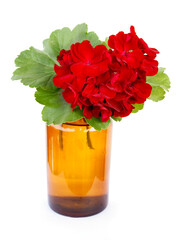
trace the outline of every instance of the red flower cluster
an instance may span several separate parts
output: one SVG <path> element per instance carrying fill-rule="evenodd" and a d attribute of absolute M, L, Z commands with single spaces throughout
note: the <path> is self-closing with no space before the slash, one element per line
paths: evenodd
<path fill-rule="evenodd" d="M 70 103 L 73 110 L 78 105 L 86 118 L 101 117 L 102 122 L 106 122 L 111 116 L 118 117 L 118 116 L 123 117 L 127 116 L 132 112 L 133 104 L 138 103 L 140 104 L 145 102 L 150 95 L 152 88 L 149 84 L 146 83 L 146 76 L 152 76 L 158 73 L 158 62 L 154 59 L 159 52 L 153 48 L 149 48 L 143 39 L 139 38 L 136 34 L 133 26 L 131 26 L 130 33 L 126 34 L 124 32 L 120 32 L 116 35 L 111 35 L 109 38 L 108 44 L 110 48 L 109 50 L 103 45 L 99 45 L 93 48 L 90 42 L 86 40 L 81 43 L 72 44 L 71 49 L 67 51 L 62 49 L 57 59 L 61 66 L 55 65 L 55 69 L 56 75 L 53 79 L 54 84 L 58 87 L 65 89 L 62 94 L 66 102 Z"/>

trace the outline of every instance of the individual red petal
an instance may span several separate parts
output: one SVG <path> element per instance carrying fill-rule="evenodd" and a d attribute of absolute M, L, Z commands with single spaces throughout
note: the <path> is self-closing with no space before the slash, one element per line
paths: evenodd
<path fill-rule="evenodd" d="M 117 82 L 120 82 L 120 73 L 116 73 L 113 75 L 112 76 L 110 80 L 112 81 L 110 81 L 112 85 Z"/>
<path fill-rule="evenodd" d="M 124 89 L 121 83 L 122 82 L 115 82 L 112 86 L 114 91 L 117 91 L 115 92 L 120 93 L 124 91 Z"/>
<path fill-rule="evenodd" d="M 99 118 L 100 110 L 98 106 L 94 106 L 92 112 L 94 117 Z"/>
<path fill-rule="evenodd" d="M 94 49 L 94 55 L 92 60 L 91 63 L 97 63 L 101 61 L 102 61 L 103 58 L 106 57 L 108 58 L 109 56 L 107 48 L 103 45 L 97 45 Z"/>
<path fill-rule="evenodd" d="M 127 101 L 123 101 L 122 104 L 123 105 L 122 109 L 122 113 L 124 116 L 124 117 L 129 115 L 132 111 L 134 107 L 129 103 Z"/>
<path fill-rule="evenodd" d="M 142 53 L 147 53 L 147 52 L 149 48 L 146 42 L 141 38 L 140 37 L 138 44 L 139 48 L 144 52 Z"/>
<path fill-rule="evenodd" d="M 127 52 L 137 49 L 138 49 L 138 40 L 139 40 L 136 34 L 135 34 L 130 33 L 126 35 L 126 38 L 124 42 L 124 51 Z"/>
<path fill-rule="evenodd" d="M 91 95 L 90 94 L 89 99 L 92 104 L 97 104 L 101 102 L 102 103 L 104 99 L 105 98 L 100 95 L 102 94 L 97 94 L 99 93 Z"/>
<path fill-rule="evenodd" d="M 122 108 L 121 103 L 122 102 L 118 102 L 116 101 L 111 99 L 107 99 L 106 101 L 108 105 L 109 106 L 113 109 L 118 112 L 120 112 Z"/>
<path fill-rule="evenodd" d="M 128 80 L 129 83 L 133 83 L 135 80 L 136 82 L 136 80 L 138 76 L 138 72 L 133 70 L 132 69 Z M 146 78 L 145 77 L 145 79 L 146 79 Z"/>
<path fill-rule="evenodd" d="M 105 107 L 101 104 L 97 104 L 99 105 L 94 106 L 92 112 L 94 117 L 99 118 L 97 117 L 101 116 L 102 122 L 106 122 L 110 117 L 112 114 L 112 112 L 110 108 L 106 107 Z"/>
<path fill-rule="evenodd" d="M 127 87 L 130 83 L 132 84 L 137 78 L 137 72 L 132 69 L 130 69 L 126 66 L 122 66 L 120 72 L 115 74 L 111 79 L 111 83 L 112 89 L 119 93 L 126 91 Z M 108 83 L 107 85 L 111 90 L 111 88 Z"/>
<path fill-rule="evenodd" d="M 72 45 L 71 48 L 71 52 L 73 61 L 77 62 L 81 61 L 82 62 L 90 63 L 92 58 L 93 58 L 94 54 L 94 50 L 90 42 L 91 41 L 86 40 L 81 43 L 77 43 Z"/>
<path fill-rule="evenodd" d="M 119 112 L 114 111 L 114 112 L 113 116 L 116 117 L 125 117 L 129 116 L 132 111 L 131 109 L 131 111 L 127 111 Z M 133 108 L 132 107 L 132 109 L 133 109 Z"/>
<path fill-rule="evenodd" d="M 84 97 L 81 95 L 79 95 L 78 100 L 79 107 L 80 106 L 84 106 L 88 106 L 88 107 L 92 105 L 88 98 Z M 82 108 L 80 107 L 81 109 L 82 111 Z"/>
<path fill-rule="evenodd" d="M 82 77 L 87 77 L 87 76 L 91 77 L 95 77 L 99 75 L 104 73 L 109 70 L 108 64 L 108 60 L 106 59 L 96 64 L 90 65 L 89 65 L 82 63 L 78 63 L 71 65 L 71 71 L 72 71 L 74 75 Z"/>
<path fill-rule="evenodd" d="M 73 88 L 75 89 L 79 92 L 81 92 L 83 88 L 85 83 L 86 83 L 86 78 L 80 77 L 74 77 L 72 84 Z"/>
<path fill-rule="evenodd" d="M 130 26 L 130 30 L 131 34 L 136 35 L 135 28 L 134 26 Z"/>
<path fill-rule="evenodd" d="M 118 92 L 123 92 L 126 87 L 126 85 L 127 85 L 130 74 L 129 70 L 126 68 L 122 67 L 121 70 L 122 70 L 121 72 L 114 75 L 111 79 L 111 84 L 114 90 Z"/>
<path fill-rule="evenodd" d="M 141 63 L 144 58 L 144 56 L 141 50 L 140 49 L 136 49 L 131 52 L 129 52 L 127 53 L 125 58 L 124 59 L 124 60 L 127 64 L 128 65 L 132 67 L 133 68 L 137 68 L 139 67 Z"/>
<path fill-rule="evenodd" d="M 115 39 L 116 39 L 115 35 L 110 35 L 112 36 L 109 36 L 108 42 L 108 46 L 113 49 L 115 49 Z"/>
<path fill-rule="evenodd" d="M 101 112 L 101 116 L 102 122 L 107 122 L 112 114 L 112 111 L 111 110 L 106 108 L 107 109 L 102 109 Z"/>
<path fill-rule="evenodd" d="M 147 83 L 141 82 L 135 82 L 133 85 L 133 86 L 136 90 L 135 92 L 139 97 L 147 99 L 145 98 L 148 98 L 150 96 L 152 89 L 151 85 Z"/>
<path fill-rule="evenodd" d="M 117 102 L 121 101 L 126 100 L 130 97 L 130 95 L 124 92 L 120 93 L 117 93 L 113 100 L 117 101 Z"/>
<path fill-rule="evenodd" d="M 140 102 L 137 100 L 136 96 L 132 96 L 128 98 L 128 103 L 133 104 L 138 103 L 143 103 L 145 101 L 142 102 L 142 98 Z"/>
<path fill-rule="evenodd" d="M 148 55 L 149 56 L 153 58 L 155 58 L 157 54 L 161 53 L 155 48 L 149 48 L 149 52 L 147 53 Z"/>
<path fill-rule="evenodd" d="M 88 55 L 90 59 L 91 58 L 93 57 L 93 49 L 90 43 L 86 43 L 90 41 L 83 41 L 82 43 L 78 43 L 78 42 L 74 44 L 71 45 L 71 50 L 72 60 L 77 63 L 83 62 L 87 62 L 87 58 Z M 90 46 L 87 49 L 87 56 L 86 55 L 86 49 L 85 51 L 86 45 Z M 91 51 L 92 49 L 92 53 Z"/>
<path fill-rule="evenodd" d="M 95 89 L 95 85 L 92 83 L 90 83 L 86 85 L 82 92 L 82 96 L 86 96 L 90 94 L 92 94 Z"/>
<path fill-rule="evenodd" d="M 141 104 L 145 102 L 146 100 L 146 98 L 143 98 L 139 96 L 135 93 L 134 94 L 134 95 L 129 98 L 128 101 L 130 104 L 137 104 L 135 103 L 140 104 Z"/>
<path fill-rule="evenodd" d="M 118 116 L 122 117 L 126 117 L 127 116 L 132 112 L 133 106 L 127 102 L 125 101 L 123 101 L 119 103 L 120 105 L 120 111 L 116 111 L 116 109 L 113 114 L 115 116 L 113 117 L 118 117 Z"/>
<path fill-rule="evenodd" d="M 66 65 L 71 65 L 73 63 L 72 58 L 70 51 L 68 51 L 68 54 L 64 55 L 63 58 L 63 63 Z"/>
<path fill-rule="evenodd" d="M 145 71 L 147 76 L 153 76 L 157 74 L 158 72 L 158 61 L 152 59 L 147 56 L 146 56 L 143 61 L 141 65 L 141 69 Z"/>
<path fill-rule="evenodd" d="M 60 69 L 61 72 L 61 67 L 56 64 L 54 66 L 54 70 L 56 74 L 57 74 Z"/>
<path fill-rule="evenodd" d="M 85 106 L 83 110 L 83 115 L 88 119 L 89 119 L 93 117 L 92 110 L 88 107 Z"/>
<path fill-rule="evenodd" d="M 138 79 L 143 82 L 146 82 L 146 72 L 144 70 L 140 69 L 138 69 L 137 73 L 136 71 L 137 75 L 137 79 Z"/>
<path fill-rule="evenodd" d="M 73 75 L 69 74 L 67 75 L 65 75 L 61 77 L 57 76 L 54 77 L 53 80 L 54 85 L 61 88 L 65 89 L 72 81 L 74 77 Z"/>
<path fill-rule="evenodd" d="M 62 66 L 71 64 L 72 60 L 70 53 L 70 50 L 66 51 L 67 50 L 63 49 L 59 52 L 61 53 L 57 56 L 57 60 L 60 64 Z"/>
<path fill-rule="evenodd" d="M 78 48 L 79 52 L 84 60 L 85 62 L 90 63 L 92 58 L 93 58 L 94 54 L 94 50 L 90 42 L 91 41 L 86 40 L 84 41 L 83 42 L 79 44 Z"/>
<path fill-rule="evenodd" d="M 90 72 L 89 70 L 89 75 L 93 77 L 95 77 L 105 73 L 109 70 L 109 66 L 108 65 L 109 61 L 108 59 L 104 59 L 104 60 L 100 62 L 95 65 L 91 65 L 93 66 L 89 68 Z"/>
<path fill-rule="evenodd" d="M 60 77 L 55 76 L 54 78 L 53 76 L 53 82 L 56 87 L 60 87 L 61 84 Z M 64 84 L 63 87 L 65 88 Z M 62 88 L 62 87 L 61 86 L 61 88 Z"/>
<path fill-rule="evenodd" d="M 71 50 L 72 60 L 75 62 L 80 62 L 84 60 L 82 58 L 81 60 L 81 55 L 79 54 L 78 47 L 80 43 L 75 43 L 77 44 L 72 44 L 71 46 Z"/>
<path fill-rule="evenodd" d="M 116 93 L 116 92 L 111 89 L 110 90 L 107 86 L 103 85 L 99 87 L 101 88 L 99 89 L 102 94 L 105 98 L 110 98 L 111 99 L 115 97 Z"/>
<path fill-rule="evenodd" d="M 109 66 L 112 71 L 116 72 L 120 71 L 120 69 L 122 65 L 117 61 L 113 61 Z"/>
<path fill-rule="evenodd" d="M 70 87 L 66 88 L 62 93 L 62 94 L 66 102 L 71 103 L 73 103 L 77 101 L 77 97 L 78 97 L 77 93 Z"/>
<path fill-rule="evenodd" d="M 140 38 L 138 43 L 139 47 L 143 52 L 144 53 L 145 53 L 150 57 L 153 59 L 154 59 L 159 52 L 157 49 L 153 48 L 149 48 L 146 42 L 141 38 Z"/>
<path fill-rule="evenodd" d="M 120 32 L 116 35 L 115 42 L 115 48 L 113 48 L 119 52 L 123 52 L 124 50 L 124 42 L 126 37 L 126 33 L 125 35 L 124 32 L 120 31 L 122 32 Z"/>
<path fill-rule="evenodd" d="M 54 70 L 58 76 L 61 76 L 66 74 L 70 74 L 71 72 L 70 73 L 70 68 L 68 66 L 64 66 L 62 67 L 55 64 L 54 66 Z"/>
<path fill-rule="evenodd" d="M 86 70 L 85 72 L 86 64 L 79 62 L 80 63 L 76 63 L 70 66 L 72 67 L 70 68 L 72 73 L 76 76 L 81 77 L 86 77 L 87 75 Z"/>
<path fill-rule="evenodd" d="M 105 83 L 110 79 L 111 75 L 110 71 L 109 71 L 105 72 L 105 73 L 100 75 L 96 77 L 96 82 L 95 80 L 96 84 L 100 84 Z"/>
<path fill-rule="evenodd" d="M 87 75 L 88 76 L 95 77 L 100 75 L 108 71 L 109 69 L 108 64 L 108 60 L 106 59 L 96 64 L 91 65 L 87 65 L 85 69 L 86 69 Z"/>

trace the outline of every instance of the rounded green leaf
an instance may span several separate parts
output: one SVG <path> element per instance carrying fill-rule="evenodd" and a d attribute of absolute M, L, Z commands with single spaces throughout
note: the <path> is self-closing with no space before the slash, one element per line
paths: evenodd
<path fill-rule="evenodd" d="M 102 122 L 101 118 L 97 118 L 93 116 L 91 119 L 89 119 L 85 118 L 86 122 L 95 129 L 99 131 L 101 131 L 101 129 L 105 129 L 108 128 L 108 127 L 110 123 L 110 119 L 106 122 Z"/>

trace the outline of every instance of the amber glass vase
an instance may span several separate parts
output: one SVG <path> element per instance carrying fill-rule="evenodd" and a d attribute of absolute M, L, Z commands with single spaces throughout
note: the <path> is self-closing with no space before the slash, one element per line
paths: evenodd
<path fill-rule="evenodd" d="M 108 129 L 97 131 L 86 123 L 82 118 L 81 120 L 75 122 L 58 125 L 53 125 L 47 126 L 47 159 L 48 183 L 49 205 L 55 211 L 61 214 L 74 217 L 80 217 L 93 215 L 102 211 L 107 206 L 108 198 L 109 169 L 110 165 L 111 136 L 112 130 L 112 124 L 109 125 Z"/>

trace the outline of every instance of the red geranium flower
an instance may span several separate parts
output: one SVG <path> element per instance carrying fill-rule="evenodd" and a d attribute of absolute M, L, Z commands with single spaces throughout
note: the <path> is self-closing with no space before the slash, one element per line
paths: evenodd
<path fill-rule="evenodd" d="M 87 77 L 95 77 L 108 71 L 109 69 L 108 65 L 110 60 L 110 57 L 105 46 L 103 45 L 99 45 L 94 48 L 92 46 L 89 41 L 86 40 L 81 43 L 72 44 L 71 49 L 71 55 L 74 63 L 71 67 L 71 69 L 72 73 L 76 76 Z"/>
<path fill-rule="evenodd" d="M 131 27 L 130 33 L 126 34 L 124 32 L 120 32 L 116 35 L 109 36 L 108 44 L 111 49 L 109 50 L 103 45 L 99 45 L 93 48 L 90 42 L 86 40 L 81 43 L 76 43 L 71 45 L 71 49 L 68 51 L 62 49 L 57 59 L 60 65 L 61 66 L 55 65 L 54 69 L 57 75 L 53 78 L 53 81 L 56 86 L 64 89 L 63 94 L 64 100 L 70 103 L 73 110 L 78 105 L 83 112 L 83 115 L 87 118 L 97 117 L 97 118 L 101 117 L 102 122 L 106 122 L 111 116 L 118 117 L 118 116 L 123 117 L 128 116 L 132 111 L 134 103 L 144 103 L 150 95 L 152 88 L 149 84 L 146 83 L 146 76 L 151 76 L 156 74 L 158 69 L 158 62 L 154 59 L 159 52 L 153 48 L 149 48 L 143 39 L 138 38 L 133 27 Z"/>
<path fill-rule="evenodd" d="M 109 37 L 108 44 L 110 48 L 114 49 L 113 53 L 115 57 L 116 61 L 113 61 L 112 68 L 115 64 L 117 66 L 116 60 L 119 64 L 126 64 L 130 67 L 136 69 L 137 68 L 141 69 L 145 71 L 147 76 L 152 76 L 158 73 L 158 61 L 154 60 L 156 56 L 159 52 L 157 49 L 153 48 L 149 48 L 147 44 L 142 38 L 138 38 L 138 37 L 135 32 L 135 30 L 133 26 L 131 26 L 130 31 L 130 33 L 126 34 L 124 32 L 120 32 L 116 35 L 112 35 Z"/>

